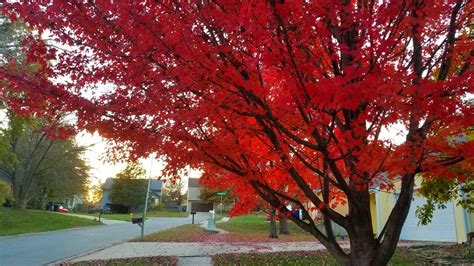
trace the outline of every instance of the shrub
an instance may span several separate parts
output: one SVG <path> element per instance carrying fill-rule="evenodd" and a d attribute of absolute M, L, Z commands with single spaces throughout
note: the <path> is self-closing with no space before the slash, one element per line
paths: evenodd
<path fill-rule="evenodd" d="M 11 185 L 7 182 L 0 180 L 0 206 L 8 200 L 12 200 L 12 196 Z"/>

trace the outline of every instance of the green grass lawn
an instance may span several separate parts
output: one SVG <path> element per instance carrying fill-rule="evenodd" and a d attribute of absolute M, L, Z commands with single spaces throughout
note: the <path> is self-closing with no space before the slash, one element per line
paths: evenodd
<path fill-rule="evenodd" d="M 268 238 L 269 234 L 269 228 L 270 224 L 269 221 L 266 221 L 266 215 L 249 214 L 244 216 L 236 217 L 231 219 L 227 222 L 223 223 L 218 223 L 217 226 L 219 228 L 229 232 L 230 234 L 240 238 L 247 239 L 251 241 L 313 241 L 316 239 L 312 235 L 302 229 L 292 222 L 288 220 L 288 227 L 291 235 L 281 235 L 280 233 L 278 240 L 270 239 Z M 278 228 L 278 222 L 277 224 L 277 230 Z"/>
<path fill-rule="evenodd" d="M 153 211 L 147 212 L 147 216 L 150 217 L 171 217 L 182 218 L 186 218 L 190 215 L 186 212 L 174 211 L 170 211 L 163 210 L 159 211 Z"/>
<path fill-rule="evenodd" d="M 138 214 L 131 216 L 133 215 L 127 214 L 101 214 L 100 217 L 103 218 L 122 221 L 131 222 L 132 217 L 135 218 L 140 216 Z M 99 213 L 96 213 L 92 214 L 87 214 L 95 217 L 99 217 Z"/>
<path fill-rule="evenodd" d="M 149 217 L 169 217 L 184 218 L 188 217 L 188 213 L 186 212 L 170 211 L 149 211 L 151 212 L 147 212 L 146 216 Z M 132 217 L 135 218 L 142 217 L 142 212 L 135 212 L 137 213 L 129 214 L 101 214 L 101 218 L 131 222 Z M 95 213 L 91 214 L 87 213 L 82 213 L 85 215 L 93 216 L 95 217 L 99 217 L 99 213 Z"/>
<path fill-rule="evenodd" d="M 279 239 L 272 239 L 268 238 L 269 234 L 269 223 L 264 215 L 257 215 L 252 214 L 233 218 L 226 222 L 218 223 L 215 226 L 228 232 L 225 234 L 217 234 L 210 232 L 208 232 L 198 225 L 185 225 L 177 227 L 145 236 L 144 241 L 184 242 L 200 242 L 213 240 L 219 242 L 270 242 L 307 241 L 315 241 L 314 237 L 291 222 L 288 223 L 290 235 L 279 235 Z"/>
<path fill-rule="evenodd" d="M 61 214 L 47 211 L 31 210 L 20 210 L 9 208 L 0 207 L 0 236 L 12 235 L 56 230 L 95 225 L 102 224 L 99 222 L 82 218 L 70 216 L 62 215 Z"/>
<path fill-rule="evenodd" d="M 188 224 L 177 227 L 147 235 L 142 239 L 136 239 L 132 241 L 158 242 L 203 242 L 207 238 L 212 235 L 216 235 L 216 233 L 212 232 L 205 231 L 200 225 L 194 224 Z"/>

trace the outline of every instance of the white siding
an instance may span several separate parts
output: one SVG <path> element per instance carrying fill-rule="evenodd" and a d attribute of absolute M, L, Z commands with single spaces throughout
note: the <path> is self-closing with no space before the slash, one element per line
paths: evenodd
<path fill-rule="evenodd" d="M 200 198 L 200 194 L 201 188 L 197 187 L 189 187 L 188 190 L 188 201 L 198 200 L 202 200 Z"/>
<path fill-rule="evenodd" d="M 435 241 L 452 242 L 457 242 L 454 210 L 452 202 L 448 202 L 446 205 L 447 209 L 436 209 L 433 214 L 433 220 L 427 225 L 422 225 L 418 226 L 419 219 L 415 216 L 416 207 L 425 204 L 427 199 L 418 196 L 414 196 L 414 200 L 411 205 L 409 213 L 401 233 L 400 239 L 405 240 Z"/>

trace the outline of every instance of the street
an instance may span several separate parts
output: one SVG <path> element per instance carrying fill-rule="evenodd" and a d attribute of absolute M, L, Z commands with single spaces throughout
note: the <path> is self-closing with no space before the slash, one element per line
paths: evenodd
<path fill-rule="evenodd" d="M 80 228 L 14 236 L 0 237 L 0 265 L 39 265 L 48 264 L 69 257 L 91 251 L 140 236 L 140 226 L 133 224 L 124 222 L 122 223 L 117 223 Z M 145 226 L 145 234 L 163 230 L 182 225 L 191 223 L 191 215 L 187 218 L 176 218 L 154 217 L 147 220 Z M 208 214 L 196 214 L 195 222 L 198 223 L 207 219 Z"/>

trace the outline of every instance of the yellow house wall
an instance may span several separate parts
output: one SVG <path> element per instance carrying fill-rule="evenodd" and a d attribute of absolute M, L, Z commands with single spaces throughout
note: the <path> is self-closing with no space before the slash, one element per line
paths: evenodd
<path fill-rule="evenodd" d="M 474 213 L 468 213 L 468 218 L 470 225 L 470 232 L 474 232 Z"/>
<path fill-rule="evenodd" d="M 375 235 L 379 234 L 377 232 L 377 209 L 376 205 L 375 194 L 370 194 L 370 214 L 372 221 L 372 230 L 373 230 Z"/>
<path fill-rule="evenodd" d="M 335 211 L 344 216 L 346 216 L 347 215 L 349 211 L 348 208 L 348 204 L 342 205 L 343 204 L 338 204 L 337 207 L 334 208 Z"/>
<path fill-rule="evenodd" d="M 467 215 L 467 219 L 469 223 L 469 230 L 470 232 L 474 232 L 474 213 L 472 212 L 468 212 Z"/>
<path fill-rule="evenodd" d="M 390 214 L 393 208 L 394 204 L 393 194 L 388 192 L 387 192 L 382 191 L 375 194 L 376 200 L 376 220 L 375 220 L 377 227 L 377 234 L 381 231 L 387 221 Z M 373 221 L 374 223 L 374 218 Z"/>
<path fill-rule="evenodd" d="M 335 208 L 331 208 L 335 211 L 344 216 L 346 216 L 348 213 L 349 211 L 347 202 L 345 205 L 338 203 L 336 207 L 335 205 Z M 317 216 L 317 212 L 319 211 L 310 211 L 310 215 L 313 219 Z M 305 205 L 307 205 L 307 208 L 311 208 L 315 205 L 310 202 L 309 202 Z M 317 193 L 317 195 L 322 201 L 322 198 L 321 193 Z M 332 204 L 336 203 L 334 201 L 330 203 Z"/>
<path fill-rule="evenodd" d="M 385 224 L 394 206 L 395 202 L 394 198 L 393 193 L 390 193 L 381 191 L 381 192 L 376 193 L 376 202 L 377 214 L 376 221 L 378 226 L 378 232 L 380 232 Z M 458 243 L 462 243 L 467 240 L 466 223 L 466 219 L 463 208 L 459 206 L 453 201 L 446 204 L 453 204 L 454 212 L 456 234 Z M 474 231 L 474 213 L 468 213 L 468 222 L 470 222 L 471 231 Z M 414 195 L 416 195 L 416 189 L 419 188 L 422 178 L 421 176 L 417 176 L 415 180 L 415 191 Z M 395 189 L 396 191 L 400 191 L 401 181 L 394 183 Z M 372 222 L 374 223 L 374 218 L 372 218 Z M 371 209 L 372 212 L 372 206 Z"/>

